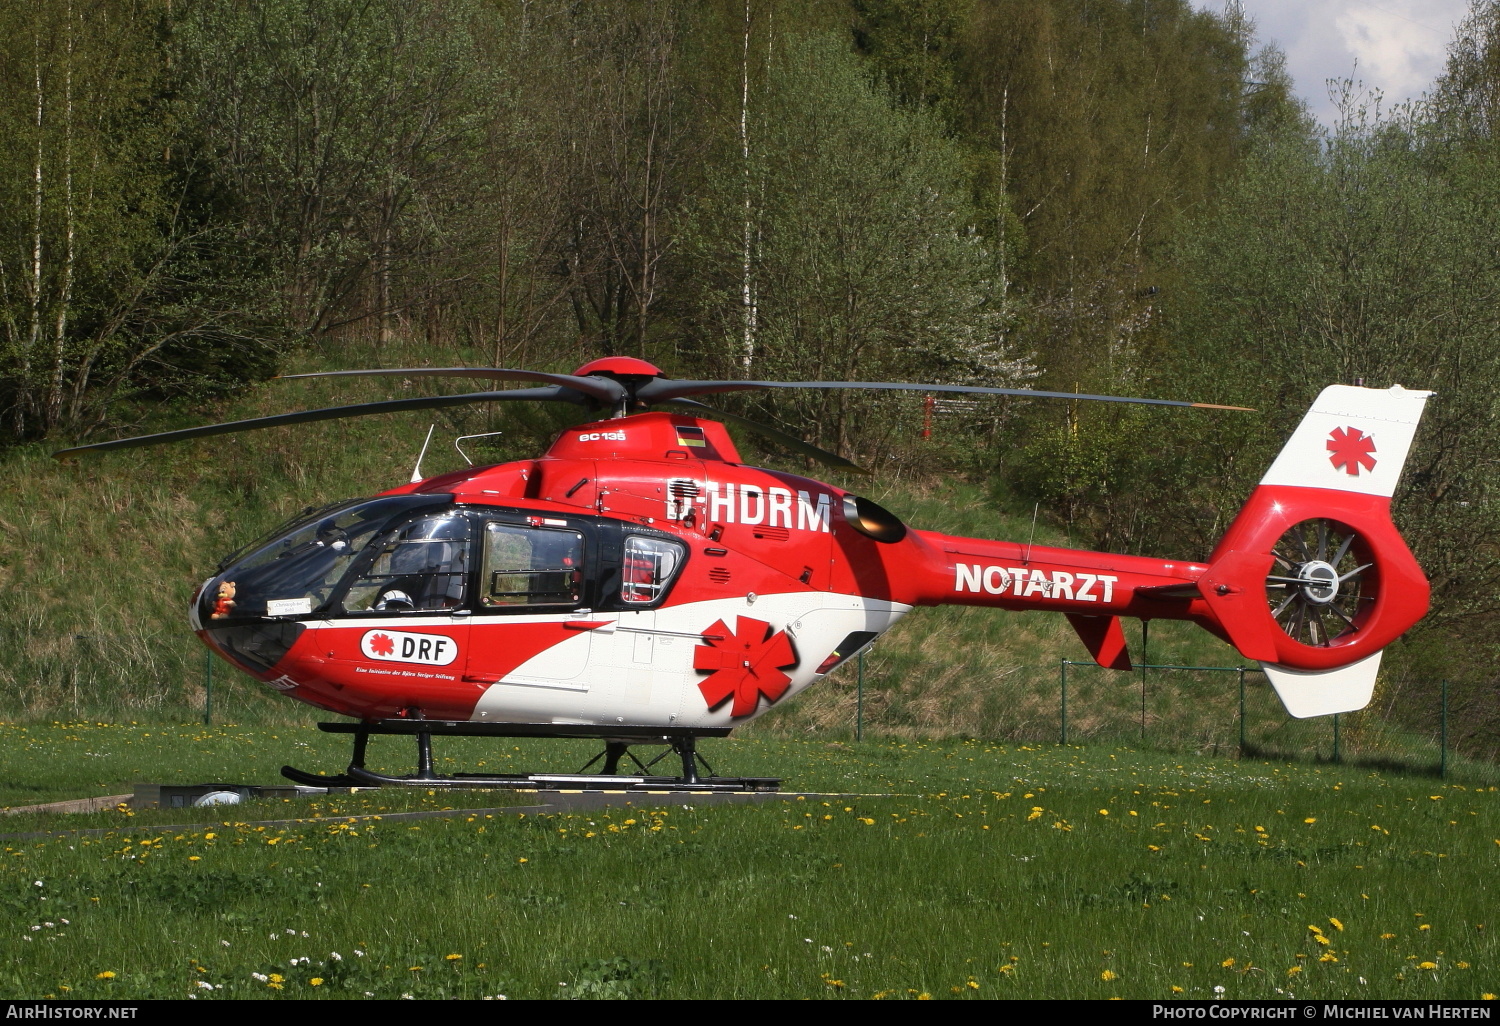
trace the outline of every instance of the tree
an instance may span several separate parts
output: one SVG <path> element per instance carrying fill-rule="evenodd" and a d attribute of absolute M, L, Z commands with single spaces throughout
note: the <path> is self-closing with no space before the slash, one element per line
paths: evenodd
<path fill-rule="evenodd" d="M 0 150 L 0 405 L 13 438 L 37 437 L 55 429 L 85 430 L 102 420 L 112 400 L 147 389 L 180 386 L 186 376 L 214 374 L 233 364 L 231 378 L 265 371 L 264 348 L 238 331 L 232 311 L 241 294 L 222 279 L 214 258 L 224 240 L 212 218 L 213 195 L 201 162 L 186 138 L 159 43 L 158 11 L 148 3 L 75 4 L 72 0 L 51 0 L 0 10 L 0 117 L 5 138 L 16 143 Z"/>
<path fill-rule="evenodd" d="M 756 241 L 752 263 L 758 298 L 758 332 L 754 376 L 798 379 L 967 381 L 1012 384 L 1029 378 L 1032 365 L 1008 337 L 1015 310 L 998 276 L 994 255 L 974 228 L 960 152 L 942 138 L 940 124 L 926 111 L 898 109 L 867 77 L 844 41 L 825 34 L 783 38 L 773 55 L 765 87 L 759 149 L 750 156 Z M 683 234 L 681 259 L 695 270 L 685 320 L 703 358 L 721 352 L 720 369 L 741 371 L 744 266 L 745 156 L 738 137 L 726 133 L 709 164 L 710 170 Z M 871 416 L 890 402 L 838 392 L 780 399 L 780 413 L 826 442 L 848 448 L 860 427 L 872 429 L 865 440 L 883 435 Z"/>
<path fill-rule="evenodd" d="M 373 322 L 381 340 L 390 340 L 394 321 L 427 300 L 420 268 L 439 234 L 422 205 L 462 175 L 465 143 L 472 127 L 464 101 L 469 44 L 463 3 L 433 5 L 417 0 L 359 0 L 352 2 L 277 0 L 250 6 L 225 0 L 203 0 L 191 7 L 175 37 L 183 87 L 195 125 L 218 156 L 218 168 L 241 204 L 240 232 L 280 275 L 279 311 L 293 330 L 316 336 L 349 324 Z"/>

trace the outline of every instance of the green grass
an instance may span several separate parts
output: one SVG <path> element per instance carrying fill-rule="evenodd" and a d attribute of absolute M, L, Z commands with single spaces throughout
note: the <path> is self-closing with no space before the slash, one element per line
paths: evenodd
<path fill-rule="evenodd" d="M 112 826 L 109 833 L 6 840 L 0 864 L 0 996 L 118 997 L 601 996 L 842 998 L 1065 997 L 1272 997 L 1477 998 L 1500 988 L 1490 883 L 1500 861 L 1500 792 L 1467 777 L 1445 782 L 1349 767 L 1166 755 L 1115 746 L 1072 747 L 904 740 L 833 744 L 761 737 L 710 743 L 705 750 L 730 772 L 783 774 L 789 787 L 885 797 L 818 797 L 748 806 L 693 807 L 692 800 L 550 816 L 463 812 L 500 803 L 495 793 L 365 793 L 301 805 L 309 823 L 260 829 L 252 820 L 285 816 L 284 802 L 219 811 L 217 822 L 174 832 L 118 813 L 52 822 Z M 184 774 L 251 779 L 289 754 L 308 766 L 339 754 L 311 731 L 72 725 L 0 732 L 5 780 L 43 794 L 60 773 L 110 783 L 103 767 L 172 766 Z M 569 764 L 582 747 L 533 743 L 485 748 L 492 761 L 504 755 Z M 352 813 L 455 805 L 449 818 L 348 822 Z M 94 751 L 118 752 L 76 769 Z M 485 758 L 478 746 L 449 754 Z"/>

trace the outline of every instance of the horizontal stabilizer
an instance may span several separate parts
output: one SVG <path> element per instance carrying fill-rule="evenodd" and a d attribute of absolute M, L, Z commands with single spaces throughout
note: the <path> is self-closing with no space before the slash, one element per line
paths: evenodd
<path fill-rule="evenodd" d="M 1129 671 L 1132 667 L 1127 645 L 1120 619 L 1115 616 L 1096 616 L 1068 613 L 1067 617 L 1095 661 L 1104 668 Z"/>
<path fill-rule="evenodd" d="M 1383 650 L 1379 650 L 1368 657 L 1335 669 L 1319 671 L 1298 670 L 1263 662 L 1261 666 L 1289 714 L 1296 719 L 1354 711 L 1364 708 L 1371 700 Z"/>

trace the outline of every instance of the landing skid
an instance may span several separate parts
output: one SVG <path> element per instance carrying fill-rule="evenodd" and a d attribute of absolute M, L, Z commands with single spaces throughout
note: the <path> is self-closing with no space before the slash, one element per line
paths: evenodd
<path fill-rule="evenodd" d="M 354 734 L 353 756 L 346 771 L 334 777 L 314 774 L 284 765 L 282 775 L 293 782 L 315 786 L 396 786 L 441 788 L 498 788 L 564 790 L 568 789 L 655 792 L 686 791 L 778 792 L 781 778 L 718 777 L 696 749 L 697 737 L 727 737 L 730 728 L 678 728 L 517 723 L 504 724 L 408 719 L 394 719 L 369 722 L 320 722 L 321 731 Z M 604 742 L 604 750 L 575 774 L 440 774 L 433 772 L 432 735 L 461 736 L 564 738 L 594 738 Z M 416 773 L 402 776 L 379 773 L 365 767 L 368 740 L 371 735 L 413 735 L 417 744 Z M 652 775 L 649 770 L 671 753 L 681 759 L 681 776 Z M 669 746 L 648 763 L 642 763 L 629 748 L 634 745 Z M 635 775 L 618 773 L 620 762 L 627 757 L 641 772 Z M 601 772 L 585 772 L 603 759 Z M 700 762 L 710 775 L 699 775 Z"/>

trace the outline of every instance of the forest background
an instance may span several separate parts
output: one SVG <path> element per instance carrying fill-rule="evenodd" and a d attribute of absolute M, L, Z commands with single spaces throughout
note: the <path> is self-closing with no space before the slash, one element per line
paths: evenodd
<path fill-rule="evenodd" d="M 921 440 L 921 397 L 833 394 L 759 396 L 734 407 L 896 474 L 963 473 L 1003 507 L 1040 514 L 1075 543 L 1163 555 L 1204 555 L 1314 395 L 1331 381 L 1437 390 L 1395 502 L 1397 520 L 1434 585 L 1434 611 L 1393 654 L 1404 675 L 1465 680 L 1492 710 L 1500 632 L 1500 465 L 1493 442 L 1500 400 L 1500 0 L 1477 0 L 1451 43 L 1447 70 L 1424 100 L 1389 111 L 1352 81 L 1341 85 L 1339 123 L 1323 130 L 1297 100 L 1283 60 L 1233 3 L 1215 15 L 1178 0 L 684 0 L 596 3 L 564 0 L 40 0 L 0 6 L 0 456 L 14 472 L 62 443 L 197 423 L 242 401 L 282 368 L 415 360 L 563 370 L 608 353 L 645 357 L 675 376 L 934 381 L 1164 397 L 1256 407 L 1258 416 L 1191 417 L 1083 404 L 977 400 L 939 404 L 936 440 Z M 0 583 L 21 581 L 36 538 L 4 522 Z M 551 413 L 496 408 L 471 424 L 545 436 Z"/>

